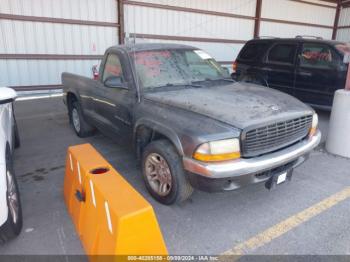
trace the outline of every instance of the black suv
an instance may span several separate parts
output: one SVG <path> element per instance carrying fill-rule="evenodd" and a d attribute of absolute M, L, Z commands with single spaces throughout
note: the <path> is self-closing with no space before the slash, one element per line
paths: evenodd
<path fill-rule="evenodd" d="M 343 63 L 344 50 L 349 47 L 346 43 L 334 41 L 326 40 L 316 37 L 312 39 L 299 36 L 291 39 L 274 38 L 266 39 L 255 39 L 247 42 L 239 54 L 237 59 L 233 65 L 234 72 L 231 76 L 236 80 L 256 83 L 276 89 L 292 95 L 309 104 L 319 108 L 330 109 L 332 105 L 333 98 L 335 90 L 344 88 L 346 80 L 347 70 L 347 64 Z"/>

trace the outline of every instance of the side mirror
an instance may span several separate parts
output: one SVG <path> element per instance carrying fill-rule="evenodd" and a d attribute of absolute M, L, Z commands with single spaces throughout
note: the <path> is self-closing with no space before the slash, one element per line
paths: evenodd
<path fill-rule="evenodd" d="M 13 102 L 16 99 L 17 95 L 16 91 L 10 88 L 4 87 L 0 87 L 0 104 Z"/>
<path fill-rule="evenodd" d="M 127 85 L 122 81 L 122 77 L 113 76 L 109 76 L 104 82 L 104 85 L 111 88 L 115 88 L 128 89 Z"/>

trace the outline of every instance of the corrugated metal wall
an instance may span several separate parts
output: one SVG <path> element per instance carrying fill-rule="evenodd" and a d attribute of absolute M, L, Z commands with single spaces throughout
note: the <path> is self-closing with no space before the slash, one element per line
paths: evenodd
<path fill-rule="evenodd" d="M 327 26 L 328 28 L 322 28 L 317 26 L 289 24 L 262 21 L 260 35 L 265 35 L 270 36 L 272 35 L 280 37 L 294 37 L 297 35 L 308 35 L 319 36 L 330 40 L 332 37 L 333 28 L 336 10 L 334 9 L 335 5 L 330 5 L 330 7 L 310 5 L 304 3 L 285 0 L 263 0 L 262 13 L 262 17 L 272 19 L 293 21 L 303 23 Z M 325 5 L 325 2 L 317 1 L 313 2 Z"/>
<path fill-rule="evenodd" d="M 91 66 L 96 63 L 107 47 L 118 43 L 118 0 L 0 0 L 0 69 L 2 73 L 0 85 L 15 86 L 47 86 L 60 84 L 60 75 L 63 70 L 88 76 L 91 75 Z M 245 42 L 254 36 L 256 9 L 259 0 L 123 0 L 124 18 L 122 22 L 127 42 L 148 42 L 174 42 L 196 46 L 205 50 L 219 61 L 228 66 L 236 57 Z M 336 5 L 324 1 L 316 0 L 295 1 L 291 0 L 262 0 L 260 36 L 292 37 L 299 35 L 313 35 L 331 39 L 336 9 Z M 350 24 L 349 12 L 342 11 L 340 24 Z M 344 29 L 338 31 L 338 38 L 345 39 L 350 33 Z"/>
<path fill-rule="evenodd" d="M 343 8 L 341 11 L 339 21 L 339 27 L 349 27 L 349 28 L 339 28 L 337 32 L 337 40 L 349 42 L 350 40 L 350 12 L 350 8 Z"/>
<path fill-rule="evenodd" d="M 112 0 L 0 0 L 0 14 L 16 15 L 8 19 L 0 19 L 0 54 L 4 57 L 21 54 L 23 59 L 0 59 L 0 86 L 34 86 L 59 85 L 61 81 L 60 76 L 61 72 L 68 71 L 84 75 L 91 75 L 91 65 L 98 63 L 95 56 L 102 55 L 107 47 L 118 43 L 118 31 L 116 24 L 118 19 L 117 8 L 117 2 Z M 54 22 L 31 22 L 37 17 L 57 18 Z M 86 21 L 103 22 L 112 23 L 107 26 L 97 25 L 85 25 Z M 54 55 L 69 55 L 71 58 L 57 59 Z M 21 16 L 26 16 L 23 21 Z M 58 19 L 67 19 L 62 21 Z M 48 57 L 44 55 L 53 55 Z"/>
<path fill-rule="evenodd" d="M 224 40 L 229 39 L 241 41 L 252 39 L 254 35 L 254 20 L 257 2 L 256 0 L 223 0 L 219 1 L 207 0 L 198 1 L 194 0 L 140 0 L 136 2 L 150 3 L 155 5 L 141 6 L 133 4 L 126 4 L 125 11 L 125 29 L 128 37 L 136 33 L 136 42 L 175 42 L 197 46 L 207 51 L 219 61 L 234 61 L 244 43 L 220 43 L 220 39 Z M 320 36 L 327 39 L 331 39 L 336 11 L 336 5 L 324 1 L 310 0 L 315 5 L 289 0 L 263 0 L 262 4 L 260 36 L 291 37 L 298 35 L 309 35 Z M 174 7 L 181 7 L 225 13 L 216 15 L 182 10 L 171 10 Z M 176 37 L 176 41 L 160 39 L 158 37 L 168 35 Z M 185 38 L 209 38 L 201 40 L 190 41 Z M 227 14 L 241 15 L 245 17 L 227 17 Z M 213 39 L 217 39 L 216 43 Z"/>
<path fill-rule="evenodd" d="M 243 19 L 231 17 L 220 16 L 198 13 L 173 10 L 166 10 L 157 8 L 129 5 L 125 5 L 125 29 L 127 36 L 134 33 L 139 34 L 148 34 L 165 36 L 169 35 L 182 38 L 210 38 L 206 41 L 192 41 L 180 40 L 182 41 L 137 38 L 135 42 L 175 42 L 199 47 L 207 51 L 219 61 L 232 61 L 236 56 L 244 43 L 221 43 L 228 39 L 233 39 L 245 41 L 252 38 L 254 29 L 254 20 Z M 149 2 L 157 4 L 174 6 L 219 12 L 223 12 L 227 14 L 234 14 L 255 17 L 256 0 L 238 0 L 234 1 L 228 0 L 215 1 L 211 0 L 204 0 L 200 1 L 194 0 L 155 0 L 149 1 L 143 0 L 142 2 Z M 208 42 L 213 40 L 214 38 L 218 42 Z"/>

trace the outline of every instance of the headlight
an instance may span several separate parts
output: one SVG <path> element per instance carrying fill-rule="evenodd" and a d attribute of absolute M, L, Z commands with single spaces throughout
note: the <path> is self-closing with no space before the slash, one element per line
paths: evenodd
<path fill-rule="evenodd" d="M 197 160 L 205 162 L 215 162 L 231 160 L 240 158 L 240 144 L 239 139 L 228 139 L 224 140 L 216 141 L 205 143 L 199 146 L 195 152 L 193 157 Z"/>
<path fill-rule="evenodd" d="M 318 117 L 317 113 L 314 113 L 313 115 L 312 124 L 309 134 L 310 137 L 314 136 L 316 134 L 318 126 Z"/>

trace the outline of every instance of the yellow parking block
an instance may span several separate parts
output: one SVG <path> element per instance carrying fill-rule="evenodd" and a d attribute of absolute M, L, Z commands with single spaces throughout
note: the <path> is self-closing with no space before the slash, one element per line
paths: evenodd
<path fill-rule="evenodd" d="M 64 186 L 64 196 L 67 207 L 85 250 L 88 255 L 167 255 L 167 249 L 152 206 L 89 144 L 85 144 L 77 146 L 69 147 L 67 155 L 66 172 Z"/>

